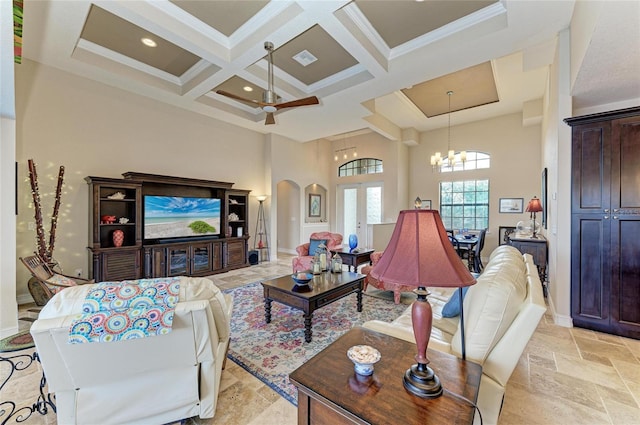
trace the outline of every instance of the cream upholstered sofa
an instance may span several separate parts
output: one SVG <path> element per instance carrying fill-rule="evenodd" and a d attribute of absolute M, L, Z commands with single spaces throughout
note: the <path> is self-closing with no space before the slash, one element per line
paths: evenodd
<path fill-rule="evenodd" d="M 481 364 L 483 368 L 477 403 L 482 415 L 484 424 L 496 424 L 501 410 L 506 384 L 546 309 L 537 269 L 530 255 L 521 253 L 510 245 L 501 245 L 493 251 L 483 272 L 477 279 L 477 283 L 469 288 L 463 302 L 465 327 L 466 359 Z M 459 316 L 450 318 L 442 318 L 442 309 L 452 295 L 458 297 L 457 290 L 444 290 L 440 288 L 428 288 L 433 293 L 428 297 L 433 309 L 433 327 L 428 348 L 461 356 L 461 344 Z M 376 321 L 364 322 L 365 327 L 415 343 L 411 319 L 411 306 L 401 316 L 391 323 Z M 474 423 L 480 423 L 477 413 Z"/>
<path fill-rule="evenodd" d="M 45 306 L 30 330 L 47 379 L 49 391 L 56 393 L 57 424 L 162 424 L 190 417 L 212 418 L 215 413 L 222 370 L 229 341 L 232 298 L 221 292 L 209 279 L 180 277 L 179 301 L 175 308 L 172 329 L 168 334 L 123 341 L 69 344 L 69 326 L 81 311 L 86 295 L 97 285 L 91 284 L 66 288 L 55 295 Z"/>

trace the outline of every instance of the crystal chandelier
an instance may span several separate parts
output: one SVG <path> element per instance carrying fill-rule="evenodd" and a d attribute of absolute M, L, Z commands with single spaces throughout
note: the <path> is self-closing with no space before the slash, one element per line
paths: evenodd
<path fill-rule="evenodd" d="M 448 99 L 448 129 L 447 138 L 448 142 L 447 147 L 447 157 L 449 165 L 453 170 L 456 159 L 455 151 L 451 149 L 450 139 L 451 127 L 451 96 L 453 95 L 453 91 L 447 91 Z M 442 153 L 438 151 L 433 155 L 431 155 L 430 159 L 430 163 L 433 169 L 437 168 L 440 172 L 444 157 L 440 154 Z M 459 155 L 460 161 L 464 164 L 466 160 L 466 151 L 461 151 Z"/>

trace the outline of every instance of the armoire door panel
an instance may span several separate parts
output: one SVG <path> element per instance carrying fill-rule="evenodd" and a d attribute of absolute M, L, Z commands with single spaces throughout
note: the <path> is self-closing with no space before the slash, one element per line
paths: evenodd
<path fill-rule="evenodd" d="M 602 212 L 609 207 L 610 201 L 609 193 L 610 159 L 610 123 L 597 123 L 573 128 L 573 151 L 572 155 L 573 169 L 572 209 L 574 213 L 595 212 Z"/>
<path fill-rule="evenodd" d="M 640 337 L 640 219 L 640 215 L 619 217 L 612 222 L 612 246 L 619 253 L 612 265 L 612 286 L 611 290 L 612 308 L 612 318 L 620 329 L 637 333 L 635 337 Z"/>
<path fill-rule="evenodd" d="M 586 215 L 574 218 L 573 229 L 581 229 L 573 235 L 572 263 L 574 267 L 572 271 L 572 313 L 579 316 L 586 319 L 608 320 L 609 314 L 609 309 L 608 305 L 610 280 L 608 276 L 610 269 L 602 249 L 604 241 L 608 239 L 608 220 L 601 216 L 593 217 Z"/>
<path fill-rule="evenodd" d="M 640 117 L 623 119 L 614 121 L 612 128 L 612 140 L 620 140 L 620 144 L 613 144 L 612 179 L 612 208 L 617 207 L 627 213 L 632 212 L 628 210 L 635 210 L 636 213 L 640 213 L 640 167 L 637 165 L 640 164 Z M 615 151 L 619 149 L 619 153 Z"/>

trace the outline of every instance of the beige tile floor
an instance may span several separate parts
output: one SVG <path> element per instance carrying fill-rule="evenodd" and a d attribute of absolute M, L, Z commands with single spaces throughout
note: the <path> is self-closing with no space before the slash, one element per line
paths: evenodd
<path fill-rule="evenodd" d="M 640 341 L 610 335 L 577 328 L 570 329 L 554 325 L 550 314 L 545 314 L 508 383 L 504 404 L 499 423 L 503 425 L 510 424 L 590 424 L 640 425 Z M 207 425 L 229 424 L 248 425 L 285 425 L 297 423 L 296 408 L 260 381 L 229 360 L 222 376 L 222 384 L 215 418 L 211 420 L 193 420 L 189 422 Z M 264 278 L 290 273 L 290 257 L 281 255 L 277 262 L 266 263 L 212 277 L 215 283 L 223 289 L 237 286 Z M 41 370 L 35 365 L 14 376 L 3 391 L 0 401 L 13 400 L 20 406 L 30 405 L 37 397 Z M 56 424 L 55 414 L 51 412 L 44 416 L 36 414 L 23 423 L 28 424 Z M 6 364 L 1 364 L 1 380 L 6 376 Z M 21 326 L 28 328 L 29 323 L 21 321 Z"/>

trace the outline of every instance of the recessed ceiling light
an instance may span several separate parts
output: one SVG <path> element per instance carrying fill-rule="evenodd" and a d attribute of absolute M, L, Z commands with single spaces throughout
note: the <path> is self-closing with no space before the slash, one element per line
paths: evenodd
<path fill-rule="evenodd" d="M 145 45 L 149 47 L 156 47 L 157 45 L 157 44 L 153 39 L 146 37 L 145 37 L 141 39 L 141 42 Z"/>
<path fill-rule="evenodd" d="M 252 92 L 253 90 L 253 88 L 249 86 L 245 86 L 244 85 L 243 90 L 247 92 Z"/>

